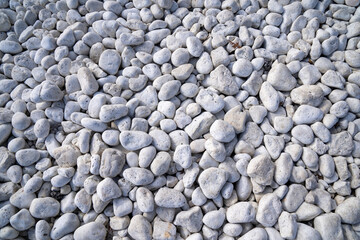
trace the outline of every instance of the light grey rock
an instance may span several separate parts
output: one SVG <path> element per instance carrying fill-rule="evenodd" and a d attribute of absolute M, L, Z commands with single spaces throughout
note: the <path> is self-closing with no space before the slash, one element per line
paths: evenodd
<path fill-rule="evenodd" d="M 314 134 L 312 130 L 309 126 L 305 125 L 298 125 L 294 127 L 291 132 L 292 136 L 302 143 L 305 144 L 311 144 L 314 140 Z"/>
<path fill-rule="evenodd" d="M 226 182 L 228 177 L 225 171 L 217 168 L 212 167 L 207 169 L 206 169 L 199 175 L 198 182 L 201 189 L 204 194 L 207 198 L 212 199 L 216 198 L 219 194 L 222 188 Z"/>
<path fill-rule="evenodd" d="M 266 109 L 271 112 L 275 112 L 278 108 L 280 102 L 280 98 L 278 93 L 269 82 L 264 82 L 261 87 L 259 94 L 259 96 Z"/>
<path fill-rule="evenodd" d="M 300 105 L 308 105 L 316 107 L 320 105 L 323 102 L 324 94 L 323 90 L 318 86 L 316 85 L 303 85 L 299 87 L 292 90 L 290 95 L 293 102 Z"/>
<path fill-rule="evenodd" d="M 285 146 L 285 142 L 283 137 L 279 136 L 264 135 L 264 143 L 267 150 L 272 159 L 277 159 L 280 155 Z"/>
<path fill-rule="evenodd" d="M 17 54 L 21 52 L 23 50 L 21 45 L 17 42 L 9 40 L 4 40 L 0 42 L 0 51 L 6 54 L 6 53 L 11 54 Z"/>
<path fill-rule="evenodd" d="M 279 133 L 285 133 L 289 132 L 292 128 L 293 127 L 293 123 L 292 118 L 289 117 L 277 116 L 274 119 L 274 129 Z"/>
<path fill-rule="evenodd" d="M 154 176 L 152 172 L 144 168 L 134 167 L 132 167 L 125 170 L 124 169 L 123 175 L 126 180 L 137 186 L 147 185 L 153 182 L 154 178 Z"/>
<path fill-rule="evenodd" d="M 211 125 L 210 129 L 210 133 L 213 138 L 218 141 L 227 143 L 233 140 L 235 136 L 235 131 L 231 124 L 223 120 L 217 120 Z"/>
<path fill-rule="evenodd" d="M 141 187 L 136 190 L 136 200 L 138 207 L 140 211 L 145 213 L 154 211 L 154 197 L 152 192 L 146 188 L 142 187 Z"/>
<path fill-rule="evenodd" d="M 182 211 L 177 214 L 173 223 L 177 226 L 180 226 L 185 228 L 191 233 L 195 233 L 200 231 L 203 225 L 202 218 L 203 220 L 203 214 L 200 207 L 196 206 L 195 206 L 186 211 Z"/>
<path fill-rule="evenodd" d="M 99 118 L 102 122 L 107 123 L 121 118 L 127 115 L 128 113 L 128 109 L 125 105 L 121 104 L 113 104 L 111 105 L 103 105 L 100 110 L 99 114 Z"/>
<path fill-rule="evenodd" d="M 272 182 L 275 169 L 275 165 L 274 164 L 267 155 L 262 154 L 262 155 L 257 156 L 250 161 L 248 165 L 247 172 L 248 176 L 252 178 L 255 182 L 261 185 L 270 185 Z"/>
<path fill-rule="evenodd" d="M 298 75 L 300 79 L 304 85 L 312 85 L 316 83 L 321 77 L 321 74 L 317 68 L 313 65 L 310 65 L 306 66 L 299 71 Z"/>
<path fill-rule="evenodd" d="M 120 142 L 123 147 L 127 150 L 134 151 L 148 146 L 152 143 L 152 139 L 153 140 L 151 136 L 144 132 L 138 131 L 122 131 L 120 134 Z"/>
<path fill-rule="evenodd" d="M 240 237 L 239 240 L 248 240 L 255 239 L 264 240 L 268 239 L 268 235 L 265 229 L 263 228 L 257 227 L 252 229 Z"/>
<path fill-rule="evenodd" d="M 210 139 L 206 140 L 204 147 L 205 147 L 206 151 L 212 158 L 218 162 L 222 162 L 225 160 L 226 156 L 226 150 L 224 144 L 215 140 L 214 138 L 208 138 Z"/>
<path fill-rule="evenodd" d="M 154 222 L 153 229 L 153 233 L 152 235 L 153 239 L 175 238 L 176 234 L 176 228 L 172 223 L 166 222 L 159 220 L 158 220 Z"/>
<path fill-rule="evenodd" d="M 310 204 L 305 202 L 300 205 L 296 212 L 298 221 L 308 221 L 314 219 L 314 218 L 324 212 L 318 207 L 312 204 Z"/>
<path fill-rule="evenodd" d="M 29 210 L 31 214 L 33 217 L 42 219 L 45 218 L 53 217 L 57 216 L 60 210 L 60 203 L 56 200 L 54 198 L 48 197 L 44 197 L 46 198 L 37 198 L 32 201 Z"/>
<path fill-rule="evenodd" d="M 90 69 L 85 67 L 83 67 L 79 69 L 77 75 L 80 85 L 82 92 L 87 95 L 92 95 L 98 90 L 99 86 L 99 85 Z"/>
<path fill-rule="evenodd" d="M 155 202 L 157 206 L 168 208 L 178 208 L 183 207 L 186 203 L 186 199 L 182 193 L 174 189 L 173 189 L 165 187 L 159 189 L 157 193 L 155 195 Z"/>
<path fill-rule="evenodd" d="M 305 240 L 310 238 L 316 240 L 321 240 L 322 238 L 319 232 L 313 228 L 307 225 L 302 223 L 298 223 L 298 229 L 296 239 L 299 240 Z"/>
<path fill-rule="evenodd" d="M 328 153 L 333 156 L 347 156 L 351 154 L 354 148 L 354 144 L 351 136 L 346 130 L 342 132 L 336 134 L 332 134 L 330 143 L 329 144 L 329 149 Z"/>
<path fill-rule="evenodd" d="M 241 133 L 240 138 L 240 140 L 242 140 L 252 145 L 254 146 L 252 147 L 259 147 L 263 140 L 264 133 L 262 131 L 255 122 L 247 122 L 246 125 L 245 131 Z"/>
<path fill-rule="evenodd" d="M 287 52 L 291 49 L 291 45 L 288 41 L 270 36 L 264 36 L 264 40 L 265 48 L 269 51 L 273 53 L 281 55 L 282 54 L 287 54 Z"/>
<path fill-rule="evenodd" d="M 29 229 L 33 226 L 35 225 L 35 220 L 31 215 L 27 209 L 22 209 L 10 218 L 10 223 L 12 227 L 18 231 L 24 231 Z"/>
<path fill-rule="evenodd" d="M 203 112 L 203 113 L 193 119 L 193 121 L 188 125 L 184 129 L 190 138 L 194 140 L 200 138 L 201 136 L 209 131 L 210 127 L 212 124 L 216 119 L 214 115 L 208 112 Z"/>
<path fill-rule="evenodd" d="M 356 51 L 352 50 L 347 50 L 349 51 L 345 51 L 345 57 L 346 63 L 350 64 L 348 65 L 355 68 L 359 68 L 360 66 L 359 62 L 360 60 L 360 53 Z"/>
<path fill-rule="evenodd" d="M 15 207 L 10 204 L 6 204 L 0 208 L 0 226 L 1 228 L 5 226 L 10 222 L 10 218 L 14 215 L 16 214 L 17 210 Z"/>
<path fill-rule="evenodd" d="M 100 199 L 104 202 L 117 198 L 121 196 L 121 191 L 118 185 L 111 179 L 113 178 L 105 178 L 105 179 L 98 183 L 96 190 L 97 193 Z"/>
<path fill-rule="evenodd" d="M 177 95 L 181 86 L 181 85 L 180 81 L 176 80 L 170 80 L 162 85 L 158 95 L 159 100 L 164 101 L 168 100 Z"/>
<path fill-rule="evenodd" d="M 323 240 L 324 239 L 330 239 L 328 240 L 337 239 L 344 239 L 343 232 L 341 226 L 341 219 L 339 215 L 335 213 L 328 213 L 319 216 L 314 219 L 314 227 L 320 234 Z"/>
<path fill-rule="evenodd" d="M 200 90 L 195 100 L 203 109 L 209 112 L 214 114 L 217 113 L 223 109 L 225 104 L 224 100 L 217 94 L 213 91 L 211 89 L 207 88 L 208 89 L 200 89 Z"/>
<path fill-rule="evenodd" d="M 76 229 L 73 236 L 74 236 L 74 239 L 79 240 L 104 240 L 106 236 L 107 232 L 105 226 L 102 224 L 98 222 L 90 222 L 83 225 Z"/>
<path fill-rule="evenodd" d="M 253 70 L 253 67 L 250 61 L 246 59 L 242 58 L 240 58 L 233 64 L 232 69 L 232 73 L 239 77 L 243 77 L 242 78 L 250 76 Z"/>
<path fill-rule="evenodd" d="M 173 161 L 179 164 L 182 168 L 186 169 L 190 167 L 192 163 L 191 152 L 191 150 L 190 145 L 185 144 L 183 145 L 178 145 L 175 150 L 173 157 Z"/>
<path fill-rule="evenodd" d="M 336 207 L 335 212 L 337 214 L 341 217 L 341 222 L 348 224 L 356 224 L 360 222 L 360 199 L 356 197 L 350 197 Z"/>
<path fill-rule="evenodd" d="M 193 56 L 196 57 L 200 57 L 203 52 L 204 48 L 204 47 L 201 41 L 196 37 L 188 37 L 186 40 L 186 44 L 188 52 Z"/>
<path fill-rule="evenodd" d="M 326 86 L 335 88 L 342 89 L 344 88 L 345 79 L 337 72 L 331 69 L 330 69 L 325 72 L 325 73 L 321 78 L 321 83 L 325 84 Z"/>
<path fill-rule="evenodd" d="M 276 90 L 283 91 L 290 91 L 295 88 L 296 84 L 296 80 L 292 75 L 290 71 L 287 67 L 287 66 L 281 63 L 279 63 L 272 67 L 268 74 L 267 80 Z"/>
<path fill-rule="evenodd" d="M 193 71 L 194 70 L 194 66 L 191 64 L 185 64 L 181 65 L 171 71 L 172 76 L 174 76 L 174 78 L 178 80 L 183 81 L 189 78 L 189 77 Z"/>
<path fill-rule="evenodd" d="M 119 53 L 115 50 L 112 50 L 108 49 L 101 53 L 99 60 L 99 67 L 109 74 L 114 75 L 118 72 L 121 62 L 121 57 Z"/>
<path fill-rule="evenodd" d="M 286 153 L 281 153 L 280 157 L 275 161 L 275 167 L 274 178 L 275 182 L 279 184 L 279 185 L 283 185 L 287 183 L 291 175 L 293 166 L 293 159 L 292 159 L 290 154 Z"/>
<path fill-rule="evenodd" d="M 144 217 L 140 215 L 135 215 L 137 216 L 132 217 L 128 228 L 128 232 L 131 237 L 136 240 L 148 240 L 152 239 L 152 227 L 148 220 Z"/>
<path fill-rule="evenodd" d="M 52 239 L 59 239 L 68 234 L 73 232 L 80 226 L 80 222 L 77 215 L 73 213 L 66 213 L 63 215 L 55 221 L 54 226 L 52 227 L 50 235 Z"/>
<path fill-rule="evenodd" d="M 302 124 L 311 124 L 322 120 L 324 114 L 322 110 L 309 105 L 302 105 L 298 107 L 293 116 L 293 119 L 294 123 L 299 125 Z"/>
<path fill-rule="evenodd" d="M 287 212 L 283 211 L 280 215 L 278 220 L 280 233 L 281 237 L 282 237 L 286 239 L 295 239 L 295 238 L 297 234 L 297 228 L 298 228 L 295 216 Z"/>
<path fill-rule="evenodd" d="M 18 164 L 25 167 L 33 164 L 39 160 L 40 158 L 40 152 L 35 149 L 30 148 L 26 149 L 22 149 L 17 152 L 16 151 L 15 157 Z"/>
<path fill-rule="evenodd" d="M 129 214 L 133 211 L 133 204 L 131 200 L 127 197 L 121 197 L 114 200 L 113 201 L 113 207 L 114 215 L 118 217 L 123 217 Z"/>
<path fill-rule="evenodd" d="M 108 148 L 103 151 L 103 152 L 101 156 L 101 163 L 99 171 L 101 177 L 105 178 L 110 177 L 110 178 L 115 177 L 121 172 L 123 167 L 125 163 L 125 154 L 119 150 L 114 148 Z"/>
<path fill-rule="evenodd" d="M 222 65 L 219 65 L 215 70 L 211 71 L 210 76 L 207 80 L 207 83 L 211 86 L 223 93 L 227 95 L 233 95 L 239 92 L 239 88 L 235 80 L 230 71 L 226 66 Z"/>
<path fill-rule="evenodd" d="M 286 195 L 282 201 L 284 210 L 291 213 L 296 211 L 299 207 L 304 201 L 307 194 L 308 193 L 306 189 L 303 185 L 297 184 L 293 184 L 289 186 L 289 189 Z"/>
<path fill-rule="evenodd" d="M 201 74 L 208 74 L 212 71 L 214 67 L 210 56 L 207 52 L 203 52 L 199 59 L 196 63 L 196 70 Z"/>
<path fill-rule="evenodd" d="M 250 107 L 249 112 L 250 116 L 255 123 L 257 124 L 261 124 L 268 113 L 266 108 L 260 105 L 258 105 Z"/>
<path fill-rule="evenodd" d="M 36 224 L 35 227 L 35 236 L 37 239 L 46 240 L 50 239 L 49 237 L 50 235 L 51 227 L 49 223 L 47 221 L 43 220 L 39 220 Z"/>
<path fill-rule="evenodd" d="M 258 209 L 257 208 L 256 220 L 264 226 L 267 227 L 272 227 L 278 220 L 279 215 L 282 211 L 282 205 L 279 199 L 275 194 L 271 193 L 265 195 L 260 199 Z"/>
<path fill-rule="evenodd" d="M 244 112 L 240 110 L 242 110 L 241 106 L 236 106 L 227 111 L 224 117 L 224 121 L 227 122 L 232 125 L 234 129 L 237 134 L 242 132 L 245 131 L 245 127 L 247 119 L 247 114 Z"/>
<path fill-rule="evenodd" d="M 254 207 L 254 205 L 249 202 L 240 202 L 233 205 L 228 208 L 226 214 L 226 218 L 229 223 L 247 223 L 251 222 L 255 219 L 256 211 Z"/>
<path fill-rule="evenodd" d="M 225 210 L 223 209 L 222 209 L 215 211 L 211 211 L 207 213 L 203 216 L 203 223 L 210 228 L 216 230 L 214 229 L 218 229 L 223 225 L 225 218 Z"/>

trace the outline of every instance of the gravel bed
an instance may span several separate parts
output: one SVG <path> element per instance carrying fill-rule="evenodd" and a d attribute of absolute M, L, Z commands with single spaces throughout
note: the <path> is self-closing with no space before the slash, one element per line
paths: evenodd
<path fill-rule="evenodd" d="M 217 240 L 360 240 L 360 0 L 52 0 L 0 0 L 0 239 L 54 240 Z"/>

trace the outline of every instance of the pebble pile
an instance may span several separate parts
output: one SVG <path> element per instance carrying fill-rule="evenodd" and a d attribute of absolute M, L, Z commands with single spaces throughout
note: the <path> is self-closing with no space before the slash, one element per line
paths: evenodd
<path fill-rule="evenodd" d="M 181 239 L 194 240 L 279 240 L 360 240 L 360 0 L 354 0 L 40 0 L 0 0 L 0 239 L 49 240 L 151 240 Z"/>

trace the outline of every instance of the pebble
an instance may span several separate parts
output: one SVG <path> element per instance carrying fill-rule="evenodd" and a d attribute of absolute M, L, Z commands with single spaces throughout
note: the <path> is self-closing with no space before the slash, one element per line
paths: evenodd
<path fill-rule="evenodd" d="M 256 220 L 264 226 L 268 227 L 272 227 L 278 220 L 279 215 L 282 211 L 282 205 L 278 197 L 274 194 L 265 194 L 260 200 L 256 215 Z"/>
<path fill-rule="evenodd" d="M 254 205 L 248 202 L 239 202 L 229 207 L 226 212 L 226 218 L 228 222 L 233 224 L 238 223 L 249 223 L 255 220 L 256 212 Z"/>
<path fill-rule="evenodd" d="M 314 227 L 320 234 L 323 239 L 342 239 L 343 237 L 343 232 L 341 226 L 341 219 L 339 215 L 335 213 L 329 213 L 318 216 L 314 220 Z"/>
<path fill-rule="evenodd" d="M 174 189 L 173 189 L 165 187 L 159 189 L 157 193 L 155 195 L 155 202 L 157 206 L 168 208 L 178 208 L 183 207 L 186 203 L 186 199 L 182 193 Z"/>
<path fill-rule="evenodd" d="M 291 98 L 294 103 L 301 105 L 309 105 L 314 107 L 318 107 L 323 101 L 324 93 L 320 86 L 314 85 L 304 85 L 299 87 L 292 90 L 290 94 L 291 94 Z"/>
<path fill-rule="evenodd" d="M 234 129 L 228 122 L 221 120 L 217 120 L 211 125 L 210 129 L 210 133 L 212 137 L 216 140 L 220 142 L 229 142 L 234 139 L 235 135 L 235 133 Z"/>
<path fill-rule="evenodd" d="M 311 124 L 322 120 L 324 113 L 319 109 L 309 105 L 302 105 L 298 107 L 294 114 L 292 120 L 293 118 L 294 123 L 299 125 L 304 124 Z"/>
<path fill-rule="evenodd" d="M 101 53 L 99 60 L 99 67 L 109 74 L 113 75 L 117 73 L 121 63 L 121 58 L 117 51 L 108 49 Z"/>
<path fill-rule="evenodd" d="M 96 191 L 100 199 L 104 202 L 106 202 L 112 199 L 113 199 L 117 198 L 121 196 L 121 192 L 119 186 L 110 178 L 105 178 L 105 179 L 98 183 L 97 188 L 96 186 Z"/>
<path fill-rule="evenodd" d="M 227 95 L 233 95 L 239 92 L 239 88 L 235 80 L 230 71 L 226 66 L 222 65 L 221 65 L 216 68 L 210 74 L 210 76 L 207 81 L 209 85 L 213 87 L 223 93 Z"/>
<path fill-rule="evenodd" d="M 280 98 L 278 94 L 278 93 L 269 82 L 271 81 L 267 82 L 264 82 L 261 86 L 259 94 L 259 96 L 266 109 L 271 112 L 273 112 L 277 111 L 278 108 L 280 103 Z"/>
<path fill-rule="evenodd" d="M 252 159 L 249 163 L 247 168 L 247 172 L 248 176 L 252 178 L 256 183 L 263 185 L 270 185 L 272 182 L 273 177 L 275 168 L 274 164 L 267 155 L 259 155 Z"/>
<path fill-rule="evenodd" d="M 60 203 L 56 200 L 54 198 L 48 197 L 44 197 L 46 198 L 35 198 L 31 203 L 29 210 L 32 216 L 36 218 L 40 218 L 42 219 L 57 216 L 59 212 L 60 208 Z"/>
<path fill-rule="evenodd" d="M 199 185 L 202 191 L 207 198 L 212 199 L 216 198 L 219 194 L 227 179 L 228 178 L 226 173 L 224 170 L 212 167 L 205 170 L 200 174 L 198 179 Z"/>
<path fill-rule="evenodd" d="M 99 86 L 99 85 L 95 78 L 93 74 L 88 68 L 84 67 L 83 67 L 78 70 L 78 74 L 77 74 L 80 86 L 83 93 L 87 95 L 92 95 L 98 90 Z"/>
<path fill-rule="evenodd" d="M 90 240 L 103 240 L 106 238 L 106 234 L 107 234 L 105 226 L 103 224 L 96 222 L 90 222 L 81 226 L 75 230 L 74 235 L 74 239 L 81 240 L 89 239 Z"/>
<path fill-rule="evenodd" d="M 154 176 L 152 172 L 146 169 L 137 167 L 132 167 L 125 170 L 124 169 L 123 175 L 126 180 L 137 186 L 147 185 L 153 182 L 154 180 Z"/>
<path fill-rule="evenodd" d="M 54 239 L 60 239 L 66 235 L 73 232 L 80 226 L 80 222 L 76 214 L 72 213 L 66 213 L 60 217 L 54 224 L 54 225 L 51 230 L 50 236 Z"/>
<path fill-rule="evenodd" d="M 31 215 L 27 209 L 22 209 L 10 218 L 10 223 L 12 227 L 18 231 L 24 231 L 30 229 L 31 227 L 35 225 L 35 220 Z"/>
<path fill-rule="evenodd" d="M 360 222 L 359 218 L 360 212 L 360 207 L 359 209 L 360 204 L 359 199 L 355 197 L 350 197 L 336 207 L 335 212 L 337 214 L 341 217 L 341 221 L 342 223 L 351 224 L 356 224 Z"/>
<path fill-rule="evenodd" d="M 148 240 L 152 239 L 152 227 L 148 220 L 144 217 L 140 215 L 137 215 L 133 217 L 132 218 L 129 225 L 128 230 L 129 235 L 134 239 L 139 240 L 141 239 Z"/>
<path fill-rule="evenodd" d="M 290 71 L 287 67 L 286 65 L 280 63 L 271 68 L 271 69 L 268 74 L 267 80 L 276 90 L 283 91 L 290 91 L 295 88 L 296 84 L 296 80 L 292 75 Z"/>
<path fill-rule="evenodd" d="M 153 140 L 151 136 L 144 132 L 138 131 L 124 131 L 120 133 L 120 142 L 122 146 L 126 149 L 131 151 L 138 150 L 145 147 L 149 146 L 152 142 Z"/>
<path fill-rule="evenodd" d="M 183 227 L 189 231 L 191 233 L 195 233 L 200 231 L 203 225 L 202 218 L 203 220 L 203 214 L 200 207 L 196 206 L 194 207 L 193 207 L 188 210 L 179 212 L 176 216 L 174 221 L 174 225 Z"/>

